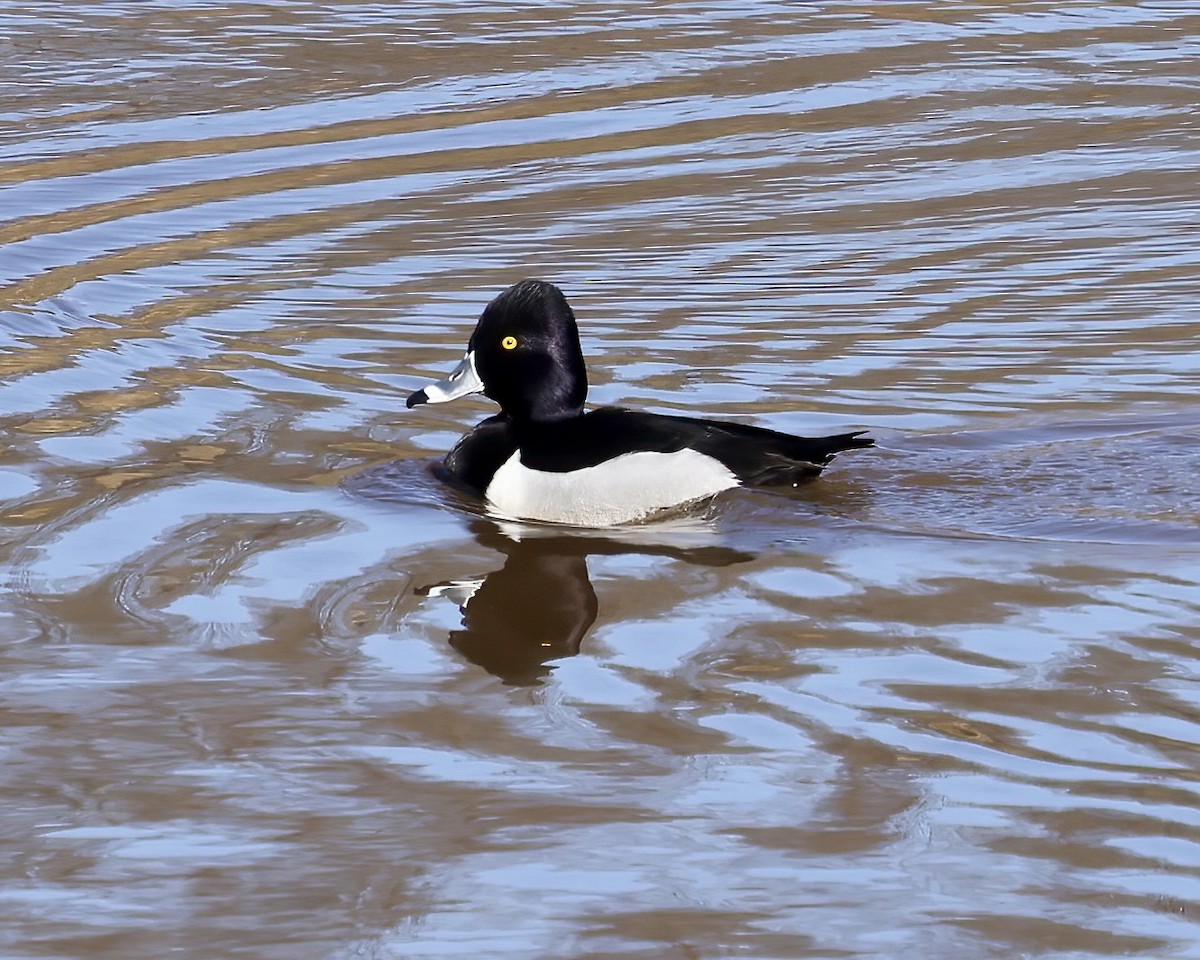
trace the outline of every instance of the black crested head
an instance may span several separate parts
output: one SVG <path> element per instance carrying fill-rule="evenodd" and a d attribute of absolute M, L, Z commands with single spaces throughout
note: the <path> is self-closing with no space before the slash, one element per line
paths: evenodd
<path fill-rule="evenodd" d="M 581 414 L 587 391 L 586 369 L 574 314 L 561 290 L 551 283 L 530 279 L 519 282 L 501 293 L 484 309 L 470 342 L 478 374 L 484 385 L 484 394 L 499 404 L 516 421 L 554 421 Z"/>

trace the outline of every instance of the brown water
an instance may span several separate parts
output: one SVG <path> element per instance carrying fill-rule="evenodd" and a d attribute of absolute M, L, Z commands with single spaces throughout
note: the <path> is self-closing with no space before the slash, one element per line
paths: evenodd
<path fill-rule="evenodd" d="M 1200 957 L 1197 644 L 1200 639 L 1200 6 L 1179 2 L 232 3 L 221 1 L 15 3 L 0 5 L 0 521 L 2 525 L 0 958 L 835 958 Z M 453 364 L 486 300 L 524 275 L 559 282 L 580 314 L 596 401 L 738 419 L 804 434 L 869 427 L 880 448 L 844 455 L 818 484 L 786 495 L 737 491 L 691 518 L 603 536 L 498 526 L 431 478 L 426 467 L 490 409 L 484 400 L 405 411 L 405 394 Z"/>

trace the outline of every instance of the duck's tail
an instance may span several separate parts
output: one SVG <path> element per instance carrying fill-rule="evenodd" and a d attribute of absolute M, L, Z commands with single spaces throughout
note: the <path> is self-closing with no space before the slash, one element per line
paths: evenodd
<path fill-rule="evenodd" d="M 823 466 L 828 464 L 837 454 L 846 450 L 871 447 L 875 445 L 875 440 L 865 436 L 865 430 L 819 438 L 811 438 L 795 437 L 796 452 L 792 454 L 798 460 Z"/>
<path fill-rule="evenodd" d="M 799 437 L 748 425 L 721 424 L 710 426 L 710 432 L 717 441 L 709 445 L 704 443 L 696 444 L 697 448 L 721 460 L 743 483 L 751 485 L 771 485 L 796 484 L 815 477 L 841 451 L 874 446 L 874 442 L 861 431 L 817 438 Z M 742 443 L 726 442 L 734 437 L 741 438 Z"/>

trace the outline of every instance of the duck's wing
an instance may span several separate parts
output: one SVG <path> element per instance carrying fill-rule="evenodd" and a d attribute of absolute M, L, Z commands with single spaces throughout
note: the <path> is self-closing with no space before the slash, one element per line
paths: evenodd
<path fill-rule="evenodd" d="M 815 438 L 795 436 L 750 425 L 704 420 L 694 422 L 700 425 L 689 445 L 700 452 L 718 459 L 746 485 L 792 484 L 815 477 L 840 452 L 851 449 L 871 447 L 875 442 L 860 431 Z M 672 421 L 688 423 L 688 419 L 671 417 Z"/>
<path fill-rule="evenodd" d="M 758 427 L 717 421 L 655 414 L 618 408 L 600 408 L 574 419 L 560 429 L 549 427 L 522 441 L 522 461 L 531 468 L 559 473 L 592 466 L 632 452 L 647 451 L 669 453 L 689 448 L 718 460 L 744 484 L 761 485 L 793 483 L 816 476 L 839 451 L 873 445 L 873 441 L 856 432 L 820 438 L 797 437 Z"/>

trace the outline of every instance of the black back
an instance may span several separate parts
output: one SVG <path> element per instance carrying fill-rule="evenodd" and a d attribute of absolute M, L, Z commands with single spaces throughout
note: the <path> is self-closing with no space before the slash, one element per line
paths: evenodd
<path fill-rule="evenodd" d="M 710 420 L 654 414 L 617 408 L 600 408 L 568 421 L 544 425 L 518 425 L 515 432 L 525 466 L 551 472 L 567 472 L 600 463 L 635 451 L 674 452 L 689 448 L 720 461 L 743 483 L 757 485 L 788 483 L 815 476 L 842 450 L 872 446 L 874 442 L 855 433 L 819 438 L 798 437 L 754 426 Z"/>

